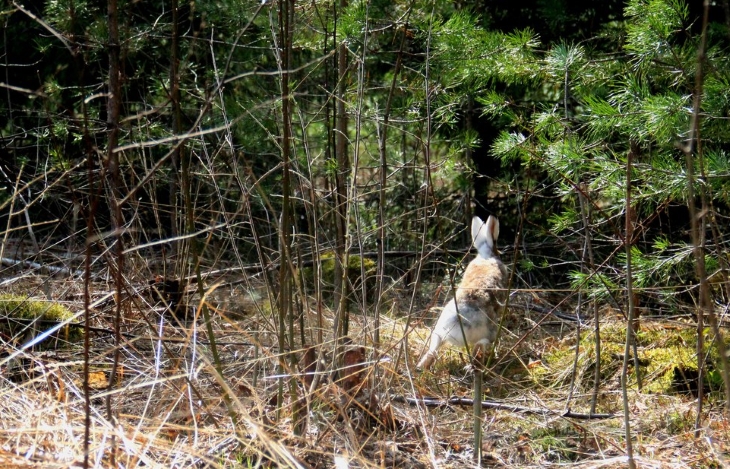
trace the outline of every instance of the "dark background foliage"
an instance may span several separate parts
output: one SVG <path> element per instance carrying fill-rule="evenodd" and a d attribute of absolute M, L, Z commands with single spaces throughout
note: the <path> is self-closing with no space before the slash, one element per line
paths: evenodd
<path fill-rule="evenodd" d="M 106 3 L 63 0 L 25 5 L 8 4 L 3 13 L 2 179 L 3 225 L 11 229 L 28 223 L 17 211 L 20 203 L 41 236 L 89 238 L 80 220 L 91 215 L 99 232 L 113 228 L 109 150 L 119 155 L 121 194 L 131 194 L 121 207 L 127 242 L 133 245 L 174 238 L 192 229 L 217 246 L 202 257 L 250 264 L 275 259 L 280 248 L 277 232 L 286 190 L 291 201 L 300 249 L 340 249 L 346 238 L 336 228 L 338 218 L 348 217 L 350 252 L 372 252 L 383 242 L 387 252 L 415 252 L 423 247 L 462 251 L 469 240 L 464 228 L 472 214 L 500 216 L 505 257 L 516 260 L 524 287 L 584 287 L 585 237 L 592 238 L 597 273 L 619 285 L 625 268 L 616 248 L 624 242 L 623 164 L 632 141 L 639 150 L 633 176 L 637 232 L 631 241 L 644 261 L 640 273 L 645 285 L 691 281 L 689 223 L 681 146 L 687 135 L 701 20 L 701 2 L 653 1 L 399 2 L 295 4 L 291 27 L 291 186 L 283 189 L 281 89 L 282 39 L 277 5 L 252 2 L 201 2 L 180 4 L 174 22 L 170 2 L 119 2 L 120 122 L 108 123 L 110 38 Z M 724 277 L 727 192 L 728 37 L 725 5 L 712 5 L 700 137 L 702 188 L 714 211 L 705 233 L 709 266 Z M 182 199 L 182 161 L 189 161 L 191 207 Z M 120 150 L 108 148 L 111 125 L 118 125 Z M 346 145 L 338 148 L 339 125 L 346 125 Z M 11 207 L 15 186 L 28 192 Z M 192 210 L 193 226 L 185 226 L 186 210 Z M 338 200 L 338 191 L 348 199 L 345 207 Z"/>

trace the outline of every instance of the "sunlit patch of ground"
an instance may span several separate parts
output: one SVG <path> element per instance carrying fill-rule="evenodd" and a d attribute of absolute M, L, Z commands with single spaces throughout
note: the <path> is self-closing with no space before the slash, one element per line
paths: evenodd
<path fill-rule="evenodd" d="M 348 467 L 472 467 L 472 407 L 446 403 L 439 407 L 410 405 L 404 398 L 471 398 L 472 377 L 464 351 L 444 348 L 432 370 L 418 372 L 414 366 L 427 343 L 436 311 L 417 310 L 409 318 L 397 298 L 390 301 L 388 312 L 380 317 L 380 345 L 373 344 L 375 317 L 369 312 L 351 315 L 349 339 L 341 350 L 362 350 L 362 365 L 354 376 L 349 393 L 343 386 L 348 373 L 333 370 L 338 362 L 331 332 L 335 319 L 332 309 L 310 302 L 302 320 L 293 320 L 294 343 L 315 344 L 320 322 L 325 343 L 317 349 L 316 386 L 305 380 L 301 346 L 292 355 L 279 348 L 278 319 L 266 295 L 224 280 L 208 295 L 220 364 L 215 363 L 212 344 L 202 320 L 174 321 L 149 300 L 132 302 L 124 319 L 118 381 L 109 389 L 113 359 L 112 303 L 96 308 L 90 353 L 91 381 L 88 420 L 91 467 L 334 467 L 335 460 Z M 599 386 L 594 399 L 595 353 L 591 326 L 582 330 L 578 340 L 574 324 L 543 318 L 516 302 L 485 374 L 485 400 L 513 408 L 485 409 L 483 419 L 485 465 L 496 467 L 626 467 L 626 451 L 620 376 L 625 328 L 620 320 L 607 314 L 603 323 Z M 728 463 L 729 425 L 723 414 L 722 389 L 711 374 L 701 418 L 697 419 L 697 399 L 677 376 L 691 374 L 694 343 L 692 324 L 654 322 L 641 324 L 637 345 L 643 388 L 638 390 L 633 359 L 630 363 L 629 414 L 634 447 L 639 467 L 721 467 Z M 33 367 L 33 373 L 0 376 L 0 459 L 3 467 L 78 467 L 82 463 L 87 416 L 83 385 L 83 348 L 76 342 L 52 351 L 30 350 L 15 354 Z M 58 285 L 57 299 L 76 312 L 84 305 L 78 291 Z M 566 410 L 589 415 L 594 400 L 596 413 L 616 414 L 611 418 L 583 419 L 561 417 Z M 2 367 L 19 348 L 6 339 Z M 708 361 L 716 371 L 716 353 L 708 346 Z M 95 285 L 95 298 L 103 298 L 106 286 Z M 25 290 L 30 292 L 37 279 L 29 278 Z M 24 290 L 16 283 L 13 293 Z"/>

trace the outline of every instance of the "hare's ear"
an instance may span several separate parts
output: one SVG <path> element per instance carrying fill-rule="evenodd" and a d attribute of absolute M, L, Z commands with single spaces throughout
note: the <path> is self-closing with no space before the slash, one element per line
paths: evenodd
<path fill-rule="evenodd" d="M 473 243 L 479 252 L 479 255 L 484 258 L 489 258 L 494 256 L 494 244 L 499 234 L 499 223 L 497 217 L 489 216 L 485 224 L 478 216 L 474 216 L 472 220 L 472 233 Z"/>
<path fill-rule="evenodd" d="M 492 247 L 494 247 L 494 244 L 497 240 L 499 236 L 499 220 L 495 217 L 490 215 L 486 223 L 487 231 L 491 235 L 492 243 Z"/>

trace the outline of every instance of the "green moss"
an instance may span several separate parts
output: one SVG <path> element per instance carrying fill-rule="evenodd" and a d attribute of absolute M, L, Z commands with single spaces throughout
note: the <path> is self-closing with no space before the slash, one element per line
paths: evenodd
<path fill-rule="evenodd" d="M 0 298 L 0 334 L 6 335 L 14 340 L 25 340 L 27 331 L 31 331 L 34 336 L 53 327 L 55 323 L 67 320 L 73 317 L 73 313 L 67 308 L 57 303 L 33 299 L 15 295 L 3 294 Z M 83 330 L 77 326 L 66 325 L 50 337 L 73 342 L 79 341 L 83 336 Z"/>
<path fill-rule="evenodd" d="M 364 281 L 366 289 L 369 293 L 374 289 L 377 266 L 374 260 L 351 254 L 348 257 L 348 273 L 349 293 L 359 294 L 362 290 L 362 285 Z M 312 267 L 302 268 L 302 277 L 305 283 L 311 291 L 315 281 L 319 281 L 326 297 L 331 297 L 335 283 L 335 271 L 336 261 L 334 252 L 328 251 L 320 255 L 321 266 L 320 271 L 321 278 L 316 280 L 315 276 L 316 270 Z"/>
<path fill-rule="evenodd" d="M 644 392 L 657 393 L 669 393 L 696 389 L 697 360 L 696 355 L 697 332 L 693 327 L 669 327 L 663 324 L 653 323 L 644 323 L 636 336 L 640 367 Z M 550 349 L 542 358 L 543 366 L 530 369 L 533 380 L 547 386 L 562 386 L 570 383 L 575 357 L 575 341 L 564 340 Z M 600 381 L 618 382 L 618 374 L 622 368 L 626 330 L 622 323 L 602 324 L 601 335 Z M 583 333 L 578 349 L 577 382 L 584 390 L 592 389 L 596 363 L 594 337 L 594 333 Z M 706 343 L 709 348 L 708 371 L 704 385 L 716 390 L 722 383 L 720 373 L 715 371 L 722 368 L 714 342 L 710 342 L 709 333 L 706 330 Z M 630 362 L 630 386 L 637 387 L 633 356 Z"/>
<path fill-rule="evenodd" d="M 536 425 L 530 433 L 529 440 L 535 454 L 541 454 L 546 460 L 555 462 L 568 461 L 579 461 L 581 452 L 579 448 L 579 443 L 583 437 L 576 430 L 575 426 L 569 422 L 562 420 L 556 420 L 543 426 Z"/>

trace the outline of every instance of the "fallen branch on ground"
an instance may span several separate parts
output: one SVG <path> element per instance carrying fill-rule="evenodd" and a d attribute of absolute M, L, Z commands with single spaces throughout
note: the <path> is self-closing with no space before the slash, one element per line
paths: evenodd
<path fill-rule="evenodd" d="M 502 403 L 491 401 L 482 401 L 482 408 L 505 410 L 512 412 L 540 415 L 547 415 L 584 420 L 617 418 L 619 415 L 608 413 L 594 413 L 590 414 L 573 412 L 569 410 L 563 411 L 557 411 L 549 409 L 528 407 Z M 461 406 L 472 406 L 474 401 L 470 398 L 454 397 L 443 399 L 429 397 L 419 398 L 413 398 L 401 396 L 393 396 L 390 401 L 405 403 L 412 405 L 424 405 L 428 407 Z"/>

